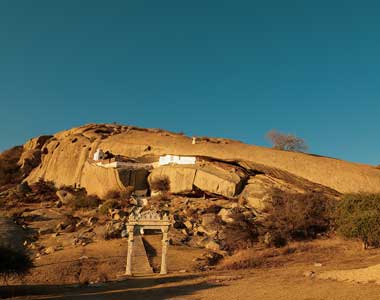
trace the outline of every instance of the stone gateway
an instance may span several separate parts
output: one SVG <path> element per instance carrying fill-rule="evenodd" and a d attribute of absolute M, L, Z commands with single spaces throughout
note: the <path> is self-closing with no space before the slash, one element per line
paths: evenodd
<path fill-rule="evenodd" d="M 165 214 L 162 216 L 158 213 L 154 211 L 146 211 L 136 214 L 132 213 L 129 217 L 127 226 L 128 236 L 128 250 L 127 257 L 126 270 L 125 275 L 129 276 L 133 276 L 132 265 L 132 260 L 134 240 L 134 233 L 137 232 L 142 231 L 145 229 L 161 230 L 162 234 L 162 250 L 161 265 L 160 274 L 162 275 L 167 274 L 167 252 L 169 240 L 168 238 L 168 234 L 170 223 L 168 216 Z"/>

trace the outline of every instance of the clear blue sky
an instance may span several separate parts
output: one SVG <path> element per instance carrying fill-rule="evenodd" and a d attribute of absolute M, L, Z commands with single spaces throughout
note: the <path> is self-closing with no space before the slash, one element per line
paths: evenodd
<path fill-rule="evenodd" d="M 174 131 L 182 131 L 189 135 L 205 135 L 227 137 L 258 145 L 268 145 L 264 137 L 267 131 L 274 129 L 295 134 L 306 139 L 313 153 L 366 163 L 380 164 L 380 1 L 329 0 L 309 1 L 301 0 L 229 1 L 215 0 L 190 1 L 170 0 L 101 1 L 91 0 L 40 1 L 2 0 L 0 6 L 0 150 L 22 143 L 30 137 L 54 132 L 91 122 L 116 122 L 146 127 L 158 127 Z"/>

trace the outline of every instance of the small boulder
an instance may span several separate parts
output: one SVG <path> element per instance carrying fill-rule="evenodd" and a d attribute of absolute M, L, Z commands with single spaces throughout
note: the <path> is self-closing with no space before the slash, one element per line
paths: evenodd
<path fill-rule="evenodd" d="M 75 197 L 71 192 L 64 190 L 58 190 L 56 193 L 56 194 L 60 201 L 64 204 L 68 204 L 75 199 Z"/>
<path fill-rule="evenodd" d="M 190 230 L 194 229 L 193 228 L 193 223 L 190 221 L 188 220 L 183 223 L 186 228 Z"/>
<path fill-rule="evenodd" d="M 209 240 L 205 245 L 205 248 L 211 251 L 215 252 L 219 252 L 221 250 L 220 246 L 217 242 L 213 240 Z"/>
<path fill-rule="evenodd" d="M 52 246 L 50 247 L 49 247 L 45 249 L 44 248 L 44 253 L 48 255 L 54 253 L 55 252 L 55 248 Z"/>
<path fill-rule="evenodd" d="M 233 217 L 232 217 L 233 215 L 230 209 L 223 208 L 219 211 L 218 215 L 222 220 L 223 221 L 226 223 L 233 223 L 234 221 Z"/>

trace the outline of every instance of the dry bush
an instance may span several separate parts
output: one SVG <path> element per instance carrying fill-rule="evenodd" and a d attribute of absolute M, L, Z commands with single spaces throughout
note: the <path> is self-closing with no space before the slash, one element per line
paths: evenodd
<path fill-rule="evenodd" d="M 56 193 L 57 190 L 55 186 L 54 182 L 50 181 L 45 181 L 42 179 L 38 179 L 40 180 L 30 185 L 30 187 L 33 193 L 39 194 L 41 195 L 48 194 L 48 195 Z"/>
<path fill-rule="evenodd" d="M 112 209 L 120 207 L 120 202 L 114 199 L 108 199 L 110 200 L 106 200 L 99 208 L 99 213 L 104 214 L 102 215 L 107 215 L 109 211 L 109 209 Z"/>
<path fill-rule="evenodd" d="M 224 257 L 224 259 L 218 264 L 217 269 L 224 270 L 232 270 L 253 268 L 262 267 L 267 267 L 283 265 L 291 261 L 290 255 L 297 253 L 303 253 L 313 251 L 319 248 L 314 245 L 306 244 L 302 244 L 298 245 L 293 243 L 291 247 L 288 246 L 280 249 L 276 248 L 253 248 L 243 249 L 236 252 L 233 255 Z"/>
<path fill-rule="evenodd" d="M 26 274 L 32 266 L 32 261 L 28 255 L 24 252 L 16 251 L 9 248 L 4 247 L 0 246 L 0 278 L 6 281 L 8 277 L 13 276 L 22 276 Z"/>
<path fill-rule="evenodd" d="M 335 202 L 322 193 L 316 192 L 311 192 L 303 194 L 291 194 L 277 189 L 273 189 L 271 199 L 265 211 L 266 217 L 260 222 L 259 231 L 261 236 L 268 240 L 266 244 L 279 247 L 285 245 L 288 240 L 299 240 L 315 238 L 317 234 L 326 232 L 333 226 L 333 210 Z"/>
<path fill-rule="evenodd" d="M 222 237 L 221 242 L 221 248 L 226 251 L 231 252 L 252 247 L 257 240 L 258 234 L 258 230 L 256 224 L 253 224 L 246 219 L 243 214 L 240 214 L 237 212 L 234 217 L 234 222 L 229 224 L 224 224 L 220 226 L 222 229 L 221 233 Z"/>
<path fill-rule="evenodd" d="M 101 201 L 98 197 L 94 195 L 79 194 L 75 196 L 75 197 L 71 202 L 70 204 L 73 209 L 75 210 L 88 208 L 89 209 L 93 209 L 98 207 Z"/>
<path fill-rule="evenodd" d="M 5 151 L 0 154 L 0 186 L 11 184 L 16 184 L 21 182 L 21 178 L 20 169 L 18 165 L 18 162 L 21 156 L 23 150 L 23 146 L 17 146 Z"/>
<path fill-rule="evenodd" d="M 121 200 L 129 200 L 133 194 L 135 190 L 134 186 L 127 186 L 126 189 L 120 192 L 120 196 Z"/>
<path fill-rule="evenodd" d="M 342 199 L 337 206 L 335 213 L 337 232 L 341 235 L 347 238 L 351 238 L 360 239 L 363 243 L 365 249 L 369 246 L 380 247 L 380 194 L 360 193 L 355 194 L 350 194 L 344 195 Z"/>
<path fill-rule="evenodd" d="M 267 263 L 267 259 L 274 257 L 279 255 L 279 252 L 275 250 L 270 250 L 258 252 L 255 248 L 250 248 L 248 249 L 244 249 L 239 251 L 235 253 L 231 256 L 227 256 L 222 260 L 218 266 L 218 269 L 227 270 L 232 270 L 254 268 L 261 267 Z"/>
<path fill-rule="evenodd" d="M 291 134 L 287 134 L 278 132 L 275 130 L 271 130 L 266 134 L 266 138 L 270 141 L 275 149 L 290 151 L 300 152 L 304 152 L 308 150 L 308 147 L 306 143 L 303 139 Z"/>
<path fill-rule="evenodd" d="M 170 189 L 170 181 L 169 177 L 165 176 L 157 176 L 157 177 L 152 180 L 151 179 L 150 185 L 151 189 L 155 191 L 166 192 L 168 192 Z"/>
<path fill-rule="evenodd" d="M 112 191 L 108 191 L 104 197 L 104 199 L 119 199 L 120 197 L 120 191 L 114 190 L 110 190 Z"/>
<path fill-rule="evenodd" d="M 134 191 L 134 187 L 132 186 L 127 186 L 125 190 L 121 191 L 116 190 L 112 190 L 106 193 L 106 195 L 102 198 L 109 200 L 107 199 L 125 200 L 129 200 L 131 197 Z"/>
<path fill-rule="evenodd" d="M 23 187 L 19 183 L 17 190 L 14 190 L 8 194 L 7 201 L 9 203 L 13 202 L 28 203 L 38 203 L 48 201 L 57 201 L 58 199 L 56 192 L 56 188 L 53 182 L 47 181 L 40 179 L 39 181 L 34 183 L 29 186 L 25 183 L 23 183 Z"/>

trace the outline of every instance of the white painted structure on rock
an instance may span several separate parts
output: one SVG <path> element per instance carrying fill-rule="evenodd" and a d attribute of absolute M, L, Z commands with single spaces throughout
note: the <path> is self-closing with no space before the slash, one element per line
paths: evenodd
<path fill-rule="evenodd" d="M 103 153 L 102 149 L 97 149 L 93 156 L 93 160 L 96 161 L 98 161 L 104 159 L 104 151 Z"/>
<path fill-rule="evenodd" d="M 119 161 L 117 157 L 116 158 L 106 159 L 106 153 L 101 149 L 97 149 L 93 156 L 93 160 L 97 166 L 108 168 L 141 168 L 150 169 L 159 167 L 159 166 L 175 164 L 182 165 L 192 165 L 196 164 L 197 157 L 193 156 L 189 156 L 173 155 L 171 154 L 160 156 L 158 162 L 150 163 L 144 163 L 129 161 Z"/>
<path fill-rule="evenodd" d="M 160 166 L 164 165 L 175 164 L 189 165 L 197 163 L 196 162 L 196 157 L 192 156 L 188 156 L 170 155 L 164 155 L 166 156 L 161 156 L 159 159 L 159 164 Z"/>

